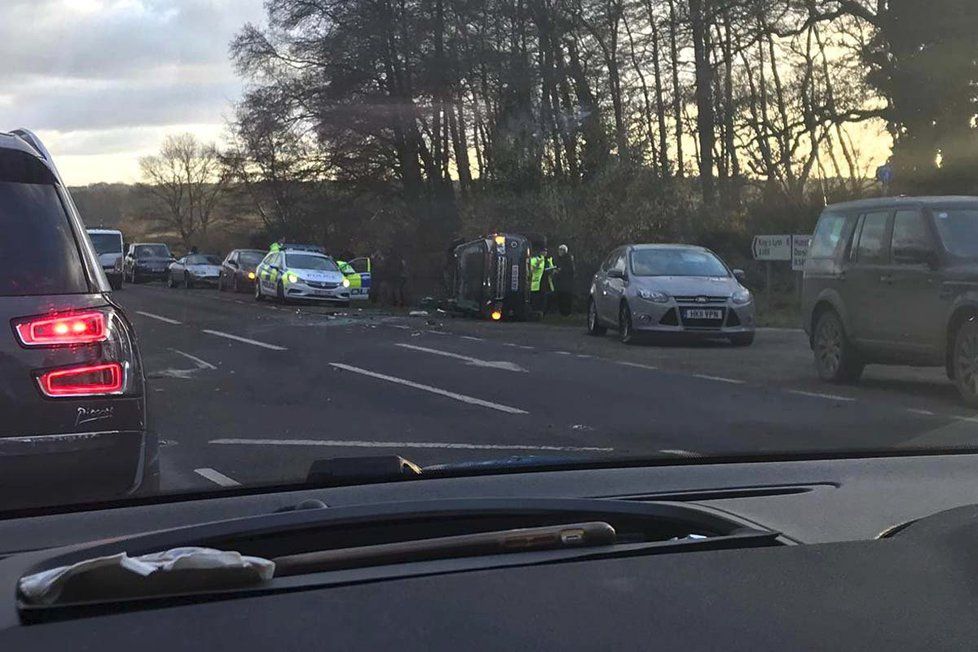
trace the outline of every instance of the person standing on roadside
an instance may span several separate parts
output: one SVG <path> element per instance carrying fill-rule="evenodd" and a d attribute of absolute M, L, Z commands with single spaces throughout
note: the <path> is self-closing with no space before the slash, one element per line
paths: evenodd
<path fill-rule="evenodd" d="M 557 270 L 555 278 L 555 284 L 557 304 L 560 314 L 568 317 L 573 311 L 573 297 L 575 282 L 575 264 L 573 256 L 569 252 L 567 245 L 561 244 L 558 248 L 555 264 Z"/>

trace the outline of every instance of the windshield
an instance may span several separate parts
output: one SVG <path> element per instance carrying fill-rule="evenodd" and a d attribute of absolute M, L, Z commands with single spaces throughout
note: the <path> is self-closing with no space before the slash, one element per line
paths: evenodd
<path fill-rule="evenodd" d="M 123 242 L 120 234 L 106 233 L 90 233 L 89 235 L 98 254 L 113 253 L 122 253 Z"/>
<path fill-rule="evenodd" d="M 239 253 L 238 260 L 240 264 L 253 267 L 259 264 L 265 256 L 265 252 L 255 252 L 245 251 Z"/>
<path fill-rule="evenodd" d="M 670 464 L 978 450 L 978 6 L 976 0 L 577 0 L 518 2 L 511 0 L 8 0 L 0 5 L 0 512 L 32 501 L 51 506 L 320 483 L 334 459 L 356 460 L 355 482 L 391 467 L 394 456 L 455 474 L 581 465 Z M 85 241 L 87 229 L 124 233 L 126 256 L 100 261 Z M 30 326 L 56 313 L 83 313 L 114 311 L 103 341 L 82 319 Z M 41 452 L 36 436 L 52 437 L 51 454 L 17 464 L 27 489 L 8 489 L 6 463 Z M 119 250 L 119 235 L 91 235 L 98 252 Z"/>
<path fill-rule="evenodd" d="M 978 207 L 972 208 L 939 208 L 932 211 L 939 236 L 945 247 L 949 252 L 957 256 L 969 258 L 978 258 Z"/>
<path fill-rule="evenodd" d="M 286 266 L 290 268 L 298 269 L 322 271 L 338 271 L 337 265 L 330 259 L 322 256 L 306 254 L 286 253 Z"/>
<path fill-rule="evenodd" d="M 690 276 L 711 277 L 728 276 L 728 272 L 722 262 L 709 252 L 695 250 L 673 249 L 657 249 L 639 249 L 632 252 L 631 257 L 632 273 L 638 276 Z"/>
<path fill-rule="evenodd" d="M 186 264 L 191 265 L 221 265 L 222 261 L 221 257 L 210 255 L 191 255 L 186 258 Z"/>
<path fill-rule="evenodd" d="M 135 254 L 137 258 L 167 258 L 171 257 L 170 252 L 166 245 L 158 244 L 151 245 L 139 245 L 135 247 Z"/>

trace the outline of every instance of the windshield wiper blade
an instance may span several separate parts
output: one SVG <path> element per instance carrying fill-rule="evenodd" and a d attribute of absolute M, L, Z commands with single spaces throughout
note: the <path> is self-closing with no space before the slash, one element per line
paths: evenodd
<path fill-rule="evenodd" d="M 320 487 L 335 487 L 416 479 L 422 476 L 422 469 L 411 461 L 396 455 L 386 456 L 367 456 L 323 459 L 312 462 L 305 483 Z"/>

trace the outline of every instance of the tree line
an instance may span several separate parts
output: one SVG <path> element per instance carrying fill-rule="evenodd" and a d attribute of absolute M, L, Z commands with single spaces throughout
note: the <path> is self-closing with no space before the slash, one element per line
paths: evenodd
<path fill-rule="evenodd" d="M 311 236 L 347 248 L 406 242 L 420 256 L 442 251 L 454 237 L 492 229 L 536 230 L 565 240 L 594 260 L 619 241 L 678 239 L 732 247 L 758 229 L 809 229 L 823 203 L 878 192 L 873 176 L 879 158 L 867 152 L 884 129 L 892 145 L 893 193 L 976 193 L 975 185 L 978 3 L 968 0 L 401 0 L 268 0 L 266 26 L 245 25 L 231 44 L 229 55 L 248 87 L 231 123 L 231 140 L 218 149 L 196 152 L 210 164 L 195 192 L 172 186 L 166 151 L 142 166 L 147 187 L 157 188 L 159 204 L 206 230 L 219 188 L 232 188 L 243 209 L 257 215 L 267 234 Z"/>

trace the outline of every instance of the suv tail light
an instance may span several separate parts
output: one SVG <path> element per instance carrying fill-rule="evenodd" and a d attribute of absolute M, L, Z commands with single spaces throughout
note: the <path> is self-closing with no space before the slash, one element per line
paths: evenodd
<path fill-rule="evenodd" d="M 101 342 L 108 339 L 105 314 L 98 311 L 91 311 L 26 319 L 15 324 L 15 330 L 22 344 L 29 347 L 40 346 L 60 346 Z"/>
<path fill-rule="evenodd" d="M 41 390 L 47 397 L 85 396 L 119 394 L 123 392 L 125 385 L 125 373 L 122 364 L 115 362 L 80 366 L 50 371 L 41 374 L 38 379 Z"/>

